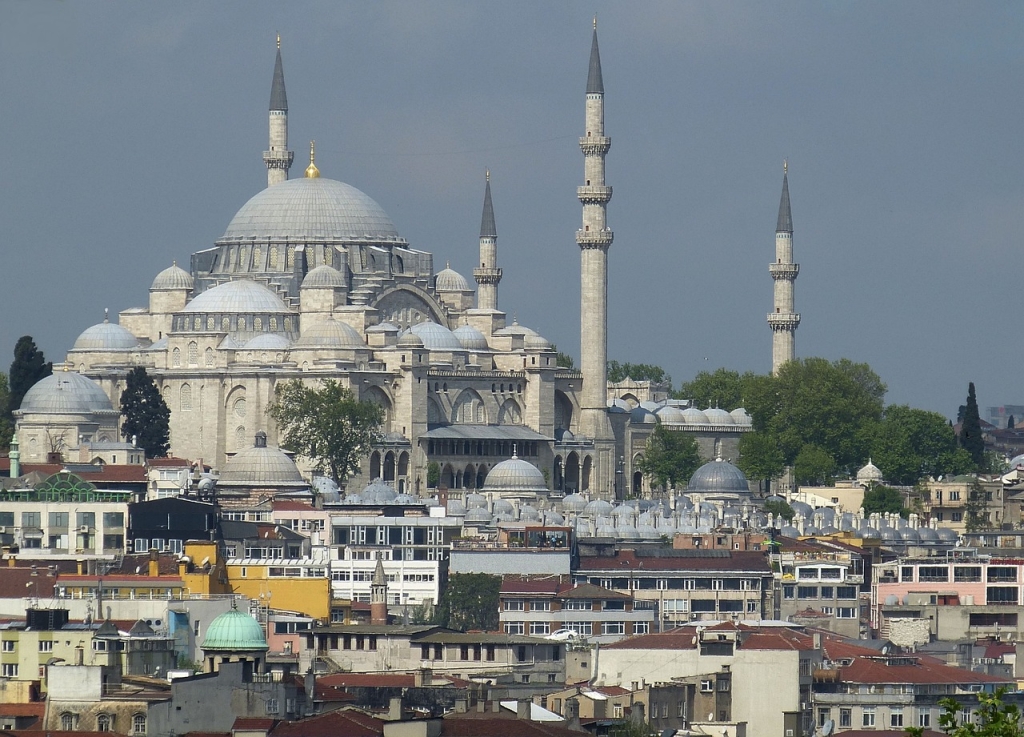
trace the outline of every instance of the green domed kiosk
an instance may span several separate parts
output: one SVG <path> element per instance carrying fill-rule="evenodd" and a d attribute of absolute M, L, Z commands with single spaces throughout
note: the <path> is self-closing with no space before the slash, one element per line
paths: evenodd
<path fill-rule="evenodd" d="M 269 648 L 263 629 L 259 622 L 247 613 L 238 610 L 233 602 L 233 608 L 215 618 L 208 628 L 201 646 L 203 653 L 207 672 L 218 672 L 222 663 L 229 662 L 251 663 L 252 672 L 262 672 L 265 656 Z"/>

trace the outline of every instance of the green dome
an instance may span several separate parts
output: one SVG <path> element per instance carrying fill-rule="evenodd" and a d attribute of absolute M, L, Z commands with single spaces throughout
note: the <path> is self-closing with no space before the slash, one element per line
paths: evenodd
<path fill-rule="evenodd" d="M 234 652 L 265 651 L 269 649 L 262 627 L 253 617 L 236 609 L 232 609 L 216 617 L 207 629 L 206 636 L 201 646 L 204 651 L 230 651 Z"/>

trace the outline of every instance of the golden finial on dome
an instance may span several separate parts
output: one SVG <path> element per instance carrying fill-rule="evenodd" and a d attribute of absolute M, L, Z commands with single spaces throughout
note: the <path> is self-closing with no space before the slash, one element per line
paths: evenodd
<path fill-rule="evenodd" d="M 485 180 L 489 182 L 490 175 L 489 170 L 490 169 L 486 169 L 485 172 Z"/>
<path fill-rule="evenodd" d="M 277 42 L 277 49 L 280 50 L 281 46 L 281 39 L 280 34 L 278 31 L 276 40 Z"/>
<path fill-rule="evenodd" d="M 315 164 L 315 141 L 310 141 L 310 162 L 305 171 L 305 178 L 320 178 L 320 173 Z"/>
<path fill-rule="evenodd" d="M 784 174 L 788 173 L 788 160 L 786 159 L 784 159 Z"/>

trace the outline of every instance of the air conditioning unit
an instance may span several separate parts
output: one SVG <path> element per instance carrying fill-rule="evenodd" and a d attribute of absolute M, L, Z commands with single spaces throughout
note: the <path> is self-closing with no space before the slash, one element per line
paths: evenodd
<path fill-rule="evenodd" d="M 85 525 L 78 527 L 78 529 L 79 533 L 86 534 L 88 534 L 90 530 L 89 526 Z"/>
<path fill-rule="evenodd" d="M 800 706 L 801 711 L 809 711 L 811 708 L 811 703 L 809 702 L 802 702 L 801 701 Z"/>
<path fill-rule="evenodd" d="M 7 528 L 4 526 L 0 526 L 0 534 L 4 534 L 7 532 Z"/>

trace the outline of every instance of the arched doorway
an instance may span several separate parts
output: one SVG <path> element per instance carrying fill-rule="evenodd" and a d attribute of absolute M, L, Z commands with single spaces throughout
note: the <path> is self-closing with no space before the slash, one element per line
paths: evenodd
<path fill-rule="evenodd" d="M 396 478 L 396 457 L 394 451 L 388 451 L 384 458 L 383 469 L 383 477 L 385 481 L 394 482 Z"/>
<path fill-rule="evenodd" d="M 453 469 L 450 464 L 446 464 L 442 470 L 439 483 L 442 486 L 449 489 L 455 488 L 455 481 Z"/>
<path fill-rule="evenodd" d="M 481 489 L 485 483 L 488 470 L 485 464 L 481 464 L 477 469 L 477 473 L 476 488 Z"/>
<path fill-rule="evenodd" d="M 476 470 L 472 464 L 467 464 L 463 475 L 465 488 L 470 489 L 476 488 Z"/>
<path fill-rule="evenodd" d="M 592 457 L 588 455 L 584 458 L 582 471 L 581 484 L 581 489 L 584 491 L 588 491 L 591 485 Z"/>
<path fill-rule="evenodd" d="M 580 466 L 579 457 L 576 452 L 572 452 L 566 457 L 564 472 L 564 490 L 566 494 L 570 494 L 580 491 Z"/>
<path fill-rule="evenodd" d="M 563 493 L 565 492 L 564 484 L 563 461 L 561 456 L 556 456 L 554 460 L 553 473 L 554 489 Z"/>
<path fill-rule="evenodd" d="M 633 475 L 632 490 L 632 494 L 634 497 L 638 497 L 642 496 L 643 486 L 643 476 L 641 472 L 635 471 Z"/>
<path fill-rule="evenodd" d="M 372 451 L 370 458 L 370 471 L 369 476 L 371 480 L 377 479 L 381 477 L 381 456 L 379 451 Z"/>

